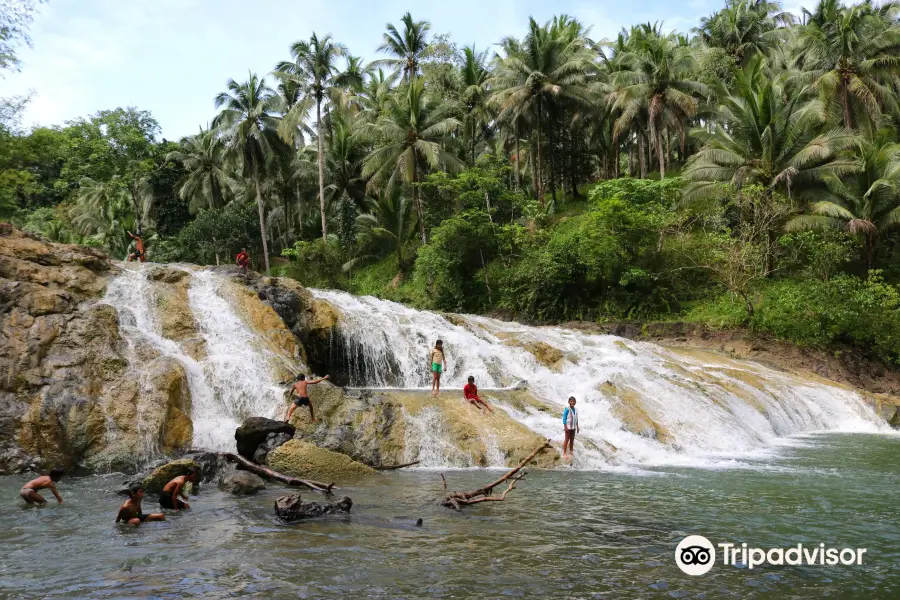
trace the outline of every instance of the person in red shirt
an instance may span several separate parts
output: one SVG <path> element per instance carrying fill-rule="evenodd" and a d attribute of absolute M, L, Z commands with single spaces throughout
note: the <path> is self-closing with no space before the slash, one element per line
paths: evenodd
<path fill-rule="evenodd" d="M 237 254 L 236 259 L 236 263 L 241 269 L 246 278 L 248 270 L 249 264 L 249 256 L 245 248 L 242 248 L 241 252 Z"/>
<path fill-rule="evenodd" d="M 494 410 L 483 400 L 479 398 L 477 387 L 475 384 L 475 379 L 473 376 L 469 376 L 467 385 L 463 389 L 465 399 L 481 410 L 481 404 L 491 412 Z"/>

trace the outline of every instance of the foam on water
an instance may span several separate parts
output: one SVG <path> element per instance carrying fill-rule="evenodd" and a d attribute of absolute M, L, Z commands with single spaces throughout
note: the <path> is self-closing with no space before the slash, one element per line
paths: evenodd
<path fill-rule="evenodd" d="M 471 315 L 452 318 L 371 297 L 355 297 L 344 292 L 312 290 L 314 296 L 330 303 L 341 312 L 338 340 L 346 357 L 359 357 L 366 364 L 350 372 L 353 386 L 423 388 L 429 386 L 428 357 L 435 340 L 443 338 L 447 363 L 442 386 L 460 388 L 472 374 L 480 387 L 503 387 L 523 378 L 537 397 L 562 411 L 569 396 L 577 397 L 581 432 L 577 441 L 575 468 L 604 469 L 615 464 L 723 468 L 735 465 L 735 457 L 750 457 L 761 451 L 774 451 L 786 436 L 809 431 L 883 432 L 888 428 L 853 391 L 771 369 L 751 362 L 730 360 L 707 353 L 690 353 L 606 335 L 595 335 L 558 327 L 533 327 Z M 611 399 L 601 391 L 603 386 L 629 394 L 642 413 L 671 435 L 670 444 L 629 431 L 615 414 Z M 534 410 L 523 412 L 503 407 L 514 418 L 540 434 L 554 439 L 561 438 L 560 415 Z M 551 368 L 541 363 L 529 349 L 543 344 L 559 350 L 563 358 Z M 419 419 L 425 437 L 441 432 L 439 419 Z M 427 463 L 455 461 L 448 455 L 438 459 L 439 448 L 429 448 Z"/>

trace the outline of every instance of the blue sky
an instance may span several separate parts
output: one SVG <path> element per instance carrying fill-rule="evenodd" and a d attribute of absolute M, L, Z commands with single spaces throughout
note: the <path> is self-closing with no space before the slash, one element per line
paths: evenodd
<path fill-rule="evenodd" d="M 417 18 L 432 22 L 432 33 L 450 33 L 457 44 L 487 47 L 508 35 L 523 35 L 530 14 L 542 22 L 559 13 L 571 14 L 590 26 L 595 40 L 614 35 L 622 26 L 647 21 L 664 21 L 666 29 L 689 30 L 702 17 L 721 7 L 725 0 L 706 0 L 625 2 L 608 0 L 458 0 L 436 3 L 401 1 L 295 0 L 52 0 L 41 6 L 32 28 L 33 49 L 22 49 L 23 71 L 0 78 L 0 96 L 34 92 L 24 123 L 50 125 L 117 106 L 132 106 L 151 111 L 168 139 L 177 139 L 208 123 L 215 114 L 213 99 L 230 78 L 243 79 L 249 70 L 267 74 L 278 61 L 288 59 L 290 44 L 315 32 L 331 34 L 354 54 L 373 60 L 387 21 L 397 23 L 407 9 Z"/>

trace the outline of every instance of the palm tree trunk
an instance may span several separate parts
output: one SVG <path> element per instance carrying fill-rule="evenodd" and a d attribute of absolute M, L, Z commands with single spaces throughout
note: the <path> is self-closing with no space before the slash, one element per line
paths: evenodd
<path fill-rule="evenodd" d="M 413 182 L 412 190 L 414 207 L 415 207 L 419 224 L 420 234 L 423 245 L 427 245 L 426 233 L 424 223 L 424 216 L 422 208 L 420 204 L 420 200 L 416 183 L 418 178 L 417 165 L 417 155 L 415 151 L 412 152 L 413 168 Z"/>
<path fill-rule="evenodd" d="M 841 101 L 843 112 L 844 125 L 848 129 L 852 128 L 852 123 L 849 104 L 849 93 L 847 81 L 842 76 L 841 85 Z"/>
<path fill-rule="evenodd" d="M 866 246 L 866 278 L 868 279 L 871 273 L 873 263 L 874 245 L 874 239 L 871 234 L 867 234 L 865 246 Z"/>
<path fill-rule="evenodd" d="M 266 272 L 267 274 L 270 270 L 268 248 L 264 222 L 265 222 L 263 201 L 260 186 L 258 167 L 254 174 L 254 179 L 258 208 L 261 239 L 263 247 L 264 261 Z"/>
<path fill-rule="evenodd" d="M 657 152 L 659 165 L 660 175 L 660 180 L 665 179 L 665 160 L 666 156 L 664 152 L 662 133 L 661 131 L 657 131 Z"/>
<path fill-rule="evenodd" d="M 516 119 L 515 126 L 515 174 L 516 190 L 520 190 L 520 162 L 519 139 L 519 126 L 518 119 Z"/>
<path fill-rule="evenodd" d="M 319 183 L 319 196 L 320 210 L 322 229 L 322 237 L 323 241 L 327 241 L 327 228 L 325 212 L 324 183 L 324 162 L 323 139 L 321 112 L 321 101 L 317 99 L 317 136 Z"/>
<path fill-rule="evenodd" d="M 546 206 L 544 204 L 543 181 L 543 164 L 542 159 L 541 136 L 542 104 L 539 95 L 538 98 L 537 144 L 537 165 L 538 171 L 537 175 L 538 187 L 538 193 L 540 205 L 542 209 Z"/>
<path fill-rule="evenodd" d="M 644 137 L 642 133 L 638 133 L 638 158 L 640 173 L 640 178 L 644 180 L 647 176 L 647 168 L 645 159 L 644 144 Z"/>

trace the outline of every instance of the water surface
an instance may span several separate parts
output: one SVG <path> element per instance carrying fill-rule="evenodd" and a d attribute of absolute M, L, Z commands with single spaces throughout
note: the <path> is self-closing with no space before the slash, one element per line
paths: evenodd
<path fill-rule="evenodd" d="M 648 598 L 900 598 L 900 538 L 896 501 L 900 480 L 899 437 L 857 434 L 828 434 L 800 437 L 778 457 L 738 463 L 739 468 L 714 470 L 672 469 L 639 472 L 533 471 L 505 503 L 482 504 L 459 514 L 435 505 L 442 488 L 438 471 L 397 472 L 356 481 L 340 490 L 355 499 L 354 514 L 286 526 L 274 519 L 272 504 L 286 490 L 274 485 L 256 497 L 232 498 L 207 485 L 192 500 L 192 511 L 169 515 L 169 521 L 132 528 L 112 524 L 121 499 L 111 493 L 124 477 L 113 475 L 66 479 L 59 485 L 66 504 L 26 509 L 16 495 L 25 477 L 0 477 L 0 597 L 83 598 L 192 598 L 255 597 L 278 598 Z M 717 565 L 707 576 L 683 576 L 673 562 L 674 547 L 687 534 L 765 547 L 786 547 L 801 542 L 868 548 L 863 566 L 739 568 Z M 452 489 L 470 489 L 493 479 L 497 471 L 465 470 L 444 472 Z M 144 512 L 156 504 L 148 496 Z"/>

